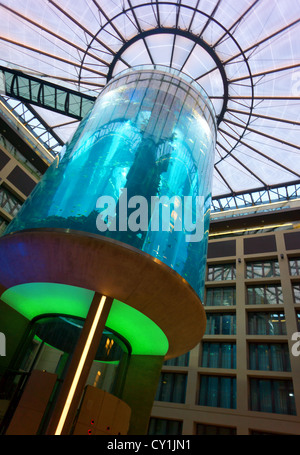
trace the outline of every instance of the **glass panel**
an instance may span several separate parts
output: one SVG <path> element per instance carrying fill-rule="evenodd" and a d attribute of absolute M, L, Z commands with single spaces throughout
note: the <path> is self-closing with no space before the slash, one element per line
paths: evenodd
<path fill-rule="evenodd" d="M 235 380 L 234 378 L 224 377 L 222 377 L 220 381 L 221 385 L 220 398 L 220 407 L 227 408 L 235 408 L 235 399 L 236 401 L 235 392 L 235 383 L 234 385 Z"/>
<path fill-rule="evenodd" d="M 208 367 L 209 365 L 209 347 L 210 343 L 203 343 L 202 346 L 202 357 L 200 366 L 204 367 Z"/>
<path fill-rule="evenodd" d="M 236 366 L 236 354 L 235 350 L 236 346 L 235 344 L 230 344 L 222 343 L 221 346 L 221 367 L 224 368 L 235 368 Z"/>
<path fill-rule="evenodd" d="M 285 318 L 283 313 L 278 314 L 272 313 L 266 313 L 262 312 L 256 313 L 248 312 L 248 334 L 271 335 L 285 335 L 286 331 Z"/>
<path fill-rule="evenodd" d="M 287 371 L 291 371 L 290 366 L 288 345 L 284 343 L 267 343 L 263 344 L 259 343 L 249 343 L 249 368 L 252 370 L 258 370 Z"/>
<path fill-rule="evenodd" d="M 289 260 L 290 270 L 290 275 L 295 276 L 300 274 L 300 258 L 293 258 Z"/>
<path fill-rule="evenodd" d="M 260 411 L 265 412 L 272 412 L 272 396 L 271 381 L 269 380 L 258 380 L 259 393 L 260 401 Z"/>
<path fill-rule="evenodd" d="M 223 305 L 235 305 L 236 303 L 236 292 L 235 288 L 224 288 L 223 291 Z"/>
<path fill-rule="evenodd" d="M 234 335 L 236 332 L 236 318 L 235 314 L 231 313 L 215 313 L 213 314 L 207 314 L 207 320 L 206 333 L 211 335 L 215 334 Z"/>
<path fill-rule="evenodd" d="M 295 403 L 292 381 L 288 380 L 278 380 L 256 379 L 250 379 L 250 402 L 251 410 L 255 411 L 266 412 L 295 415 L 296 414 Z"/>
<path fill-rule="evenodd" d="M 219 378 L 215 376 L 208 376 L 207 379 L 206 391 L 207 397 L 207 401 L 206 405 L 211 406 L 217 407 L 218 405 L 219 385 Z"/>
<path fill-rule="evenodd" d="M 148 433 L 150 435 L 181 435 L 182 433 L 182 422 L 180 421 L 164 419 L 156 418 L 150 418 Z"/>
<path fill-rule="evenodd" d="M 234 428 L 217 426 L 213 425 L 199 424 L 197 424 L 196 430 L 196 434 L 199 435 L 235 435 L 236 433 L 236 429 Z"/>
<path fill-rule="evenodd" d="M 155 400 L 159 401 L 163 401 L 180 403 L 184 403 L 185 400 L 186 384 L 187 377 L 186 374 L 174 373 L 161 373 L 160 380 L 156 394 Z"/>
<path fill-rule="evenodd" d="M 283 303 L 282 290 L 281 286 L 277 285 L 267 285 L 258 287 L 256 286 L 251 286 L 247 287 L 247 304 L 251 305 L 260 304 L 279 304 Z"/>
<path fill-rule="evenodd" d="M 199 405 L 216 407 L 231 408 L 236 408 L 236 378 L 231 377 L 215 376 L 211 376 L 201 375 L 200 382 Z"/>
<path fill-rule="evenodd" d="M 213 296 L 214 294 L 213 302 L 214 300 L 214 305 L 221 305 L 222 303 L 221 304 L 222 298 L 222 292 L 220 288 L 216 288 L 215 290 L 214 288 Z"/>
<path fill-rule="evenodd" d="M 257 262 L 250 263 L 247 263 L 246 268 L 246 278 L 255 278 L 270 277 L 279 276 L 280 274 L 279 265 L 277 261 L 273 260 L 269 261 Z"/>
<path fill-rule="evenodd" d="M 234 280 L 236 275 L 235 266 L 234 264 L 222 264 L 218 265 L 212 265 L 208 267 L 208 271 L 207 278 L 208 281 L 215 281 L 230 280 Z"/>
<path fill-rule="evenodd" d="M 294 284 L 293 286 L 294 302 L 294 303 L 299 304 L 300 302 L 300 284 Z"/>
<path fill-rule="evenodd" d="M 300 331 L 300 313 L 298 312 L 296 313 L 297 323 L 298 331 Z"/>
<path fill-rule="evenodd" d="M 26 78 L 18 76 L 17 78 L 18 88 L 18 93 L 20 97 L 28 98 L 30 95 L 29 80 Z"/>
<path fill-rule="evenodd" d="M 22 202 L 17 199 L 9 190 L 0 186 L 0 207 L 2 208 L 8 213 L 13 216 L 15 216 L 21 208 Z"/>
<path fill-rule="evenodd" d="M 6 228 L 8 224 L 8 222 L 4 219 L 1 217 L 0 218 L 0 235 L 3 233 Z"/>
<path fill-rule="evenodd" d="M 209 348 L 209 367 L 214 368 L 218 368 L 219 364 L 219 356 L 220 344 L 218 343 L 210 343 Z"/>
<path fill-rule="evenodd" d="M 204 305 L 209 306 L 226 306 L 235 305 L 236 303 L 236 291 L 234 287 L 220 287 L 215 288 L 207 288 L 206 293 L 206 299 L 205 297 Z"/>
<path fill-rule="evenodd" d="M 163 363 L 165 364 L 163 365 L 176 366 L 188 366 L 189 358 L 189 352 L 187 353 L 175 358 L 169 359 Z"/>
<path fill-rule="evenodd" d="M 235 343 L 224 343 L 208 342 L 204 342 L 202 346 L 202 354 L 201 365 L 202 367 L 217 368 L 236 368 L 236 348 Z"/>
<path fill-rule="evenodd" d="M 288 345 L 286 344 L 274 344 L 270 346 L 270 351 L 272 370 L 275 371 L 291 371 L 289 353 Z"/>
<path fill-rule="evenodd" d="M 270 368 L 269 355 L 268 346 L 264 344 L 259 344 L 257 347 L 257 357 L 258 355 L 257 369 L 262 370 L 269 370 Z"/>

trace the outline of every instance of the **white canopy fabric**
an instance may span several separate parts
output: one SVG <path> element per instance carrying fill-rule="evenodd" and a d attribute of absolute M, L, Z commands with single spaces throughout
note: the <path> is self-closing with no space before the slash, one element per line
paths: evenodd
<path fill-rule="evenodd" d="M 300 0 L 182 0 L 172 1 L 148 0 L 5 0 L 0 3 L 1 30 L 0 35 L 0 65 L 22 71 L 26 73 L 94 96 L 100 93 L 109 78 L 130 67 L 146 64 L 167 65 L 182 71 L 197 81 L 206 91 L 214 106 L 218 122 L 218 131 L 213 188 L 214 210 L 223 209 L 272 200 L 272 191 L 274 187 L 277 199 L 288 198 L 300 193 L 300 39 Z M 35 106 L 35 110 L 64 143 L 74 131 L 79 122 Z"/>

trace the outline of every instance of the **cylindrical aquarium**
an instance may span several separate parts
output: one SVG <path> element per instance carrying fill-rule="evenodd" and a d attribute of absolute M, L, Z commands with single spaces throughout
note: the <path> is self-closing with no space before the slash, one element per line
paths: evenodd
<path fill-rule="evenodd" d="M 178 72 L 161 67 L 150 68 L 142 67 L 121 73 L 109 82 L 101 93 L 89 114 L 83 119 L 73 137 L 50 167 L 7 229 L 5 234 L 32 228 L 51 228 L 75 230 L 105 236 L 136 248 L 158 259 L 179 273 L 194 289 L 203 300 L 203 294 L 210 211 L 211 189 L 216 133 L 215 115 L 211 103 L 200 86 Z"/>

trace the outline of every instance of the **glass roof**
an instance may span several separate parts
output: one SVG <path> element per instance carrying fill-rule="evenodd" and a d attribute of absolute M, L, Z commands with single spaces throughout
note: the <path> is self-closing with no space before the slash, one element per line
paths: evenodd
<path fill-rule="evenodd" d="M 97 96 L 110 78 L 127 68 L 144 64 L 155 64 L 171 66 L 187 74 L 199 83 L 209 95 L 217 114 L 218 128 L 213 188 L 213 211 L 271 201 L 276 199 L 300 197 L 300 143 L 299 138 L 300 116 L 300 0 L 180 0 L 174 1 L 140 0 L 5 0 L 0 3 L 1 25 L 0 48 L 0 64 L 92 96 Z M 72 119 L 35 106 L 34 110 L 62 142 L 66 141 L 74 131 L 78 123 Z"/>

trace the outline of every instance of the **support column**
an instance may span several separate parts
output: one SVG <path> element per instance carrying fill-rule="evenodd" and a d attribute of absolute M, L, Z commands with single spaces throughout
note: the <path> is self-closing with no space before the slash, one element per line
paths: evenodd
<path fill-rule="evenodd" d="M 122 395 L 120 398 L 126 402 L 130 407 L 132 412 L 128 435 L 145 435 L 147 432 L 150 415 L 159 381 L 162 365 L 164 360 L 164 356 L 133 355 L 130 359 Z"/>
<path fill-rule="evenodd" d="M 65 379 L 56 404 L 47 430 L 47 434 L 64 435 L 69 435 L 84 387 L 86 383 L 91 366 L 96 354 L 106 322 L 113 300 L 112 298 L 104 296 L 95 292 L 88 314 L 75 350 Z"/>

